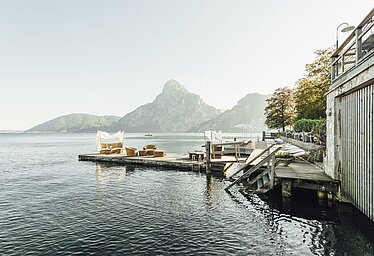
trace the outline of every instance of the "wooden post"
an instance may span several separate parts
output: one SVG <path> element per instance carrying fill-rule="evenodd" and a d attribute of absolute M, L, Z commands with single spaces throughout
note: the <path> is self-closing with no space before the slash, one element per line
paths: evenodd
<path fill-rule="evenodd" d="M 282 182 L 282 196 L 286 198 L 290 198 L 292 195 L 292 181 L 287 179 L 283 179 Z"/>
<path fill-rule="evenodd" d="M 265 137 L 266 135 L 264 130 L 262 133 L 262 141 L 265 141 Z"/>
<path fill-rule="evenodd" d="M 238 161 L 238 160 L 240 157 L 240 149 L 238 144 L 235 144 L 234 147 L 236 161 Z"/>
<path fill-rule="evenodd" d="M 210 164 L 211 166 L 211 143 L 212 142 L 208 141 L 206 143 L 206 173 L 210 173 L 211 171 Z"/>
<path fill-rule="evenodd" d="M 271 160 L 272 162 L 271 168 L 270 183 L 270 189 L 273 189 L 274 188 L 274 184 L 275 170 L 275 155 L 273 155 Z"/>
<path fill-rule="evenodd" d="M 270 169 L 270 160 L 272 159 L 269 159 L 268 163 L 267 161 L 267 169 Z M 267 151 L 268 156 L 269 156 L 271 152 L 270 153 L 270 149 L 268 146 Z"/>
<path fill-rule="evenodd" d="M 361 28 L 357 28 L 355 32 L 356 47 L 355 62 L 356 66 L 358 62 L 362 57 L 362 38 L 359 38 L 360 34 L 362 33 L 362 29 Z"/>

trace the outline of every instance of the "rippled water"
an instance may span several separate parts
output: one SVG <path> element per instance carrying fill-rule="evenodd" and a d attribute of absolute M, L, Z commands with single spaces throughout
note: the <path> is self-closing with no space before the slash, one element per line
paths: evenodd
<path fill-rule="evenodd" d="M 128 166 L 114 166 L 77 161 L 77 154 L 91 152 L 94 148 L 95 134 L 43 135 L 21 134 L 0 134 L 0 255 L 54 255 L 58 254 L 109 255 L 292 255 L 374 255 L 374 247 L 370 225 L 359 225 L 361 217 L 324 202 L 299 200 L 296 195 L 291 201 L 282 200 L 275 195 L 261 199 L 256 196 L 246 198 L 236 192 L 230 194 L 224 193 L 225 181 L 220 178 L 199 173 Z M 201 147 L 201 135 L 182 134 L 160 135 L 149 137 L 130 135 L 126 140 L 126 144 L 139 147 L 152 142 L 168 152 L 184 153 L 188 150 Z"/>

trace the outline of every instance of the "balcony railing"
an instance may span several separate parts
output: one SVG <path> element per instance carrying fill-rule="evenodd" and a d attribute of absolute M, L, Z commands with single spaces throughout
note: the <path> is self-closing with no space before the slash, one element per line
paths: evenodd
<path fill-rule="evenodd" d="M 362 61 L 371 53 L 374 52 L 374 22 L 373 18 L 374 14 L 374 7 L 369 14 L 365 18 L 349 36 L 335 52 L 332 56 L 332 68 L 331 77 L 333 81 L 352 68 L 358 65 Z"/>

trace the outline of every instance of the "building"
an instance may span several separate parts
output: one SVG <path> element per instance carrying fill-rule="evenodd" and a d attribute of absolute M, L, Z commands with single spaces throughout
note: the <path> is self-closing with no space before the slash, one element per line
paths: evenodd
<path fill-rule="evenodd" d="M 374 7 L 370 12 L 335 52 L 332 57 L 332 83 L 327 96 L 327 151 L 325 171 L 332 178 L 340 180 L 341 184 L 339 196 L 343 201 L 350 202 L 372 220 L 374 220 L 374 18 Z"/>

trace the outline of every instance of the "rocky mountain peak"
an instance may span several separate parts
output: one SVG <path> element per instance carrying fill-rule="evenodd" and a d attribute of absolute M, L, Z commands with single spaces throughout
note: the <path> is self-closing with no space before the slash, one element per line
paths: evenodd
<path fill-rule="evenodd" d="M 238 105 L 249 104 L 254 100 L 256 101 L 257 100 L 262 100 L 263 97 L 264 96 L 258 93 L 250 93 L 248 94 L 244 97 L 238 101 Z"/>
<path fill-rule="evenodd" d="M 187 89 L 182 85 L 175 80 L 174 79 L 170 79 L 172 80 L 167 81 L 164 85 L 162 93 L 177 92 L 187 92 Z"/>
<path fill-rule="evenodd" d="M 225 132 L 244 132 L 244 127 L 250 127 L 245 132 L 259 132 L 265 129 L 265 124 L 264 126 L 265 119 L 264 110 L 266 106 L 266 100 L 270 95 L 263 95 L 256 93 L 250 93 L 243 98 L 239 100 L 237 105 L 236 105 L 231 109 L 226 111 L 220 115 L 215 118 L 203 123 L 189 131 L 195 132 L 212 129 L 217 130 L 221 130 Z"/>
<path fill-rule="evenodd" d="M 201 99 L 199 95 L 190 92 L 182 85 L 175 80 L 171 79 L 165 83 L 162 93 L 156 96 L 154 101 L 141 106 L 121 118 L 117 123 L 112 126 L 112 131 L 120 130 L 124 130 L 128 132 L 185 132 L 201 123 L 209 120 L 218 116 L 221 113 L 213 107 L 208 105 Z"/>

